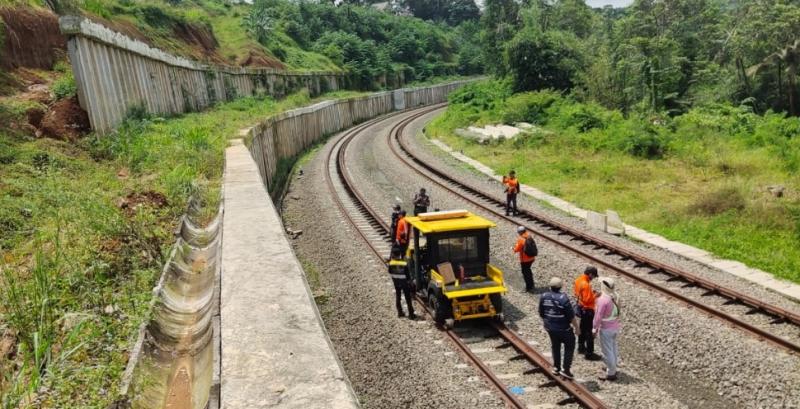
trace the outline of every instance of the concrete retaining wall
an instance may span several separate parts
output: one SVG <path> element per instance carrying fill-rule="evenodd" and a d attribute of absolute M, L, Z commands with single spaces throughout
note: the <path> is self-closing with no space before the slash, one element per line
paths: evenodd
<path fill-rule="evenodd" d="M 280 160 L 294 157 L 324 137 L 385 113 L 445 102 L 449 93 L 470 81 L 459 81 L 440 85 L 376 93 L 368 96 L 328 101 L 311 106 L 290 111 L 269 118 L 251 129 L 245 141 L 258 167 L 263 182 L 270 191 L 274 188 L 277 165 Z"/>
<path fill-rule="evenodd" d="M 154 289 L 150 307 L 152 318 L 142 325 L 121 383 L 120 395 L 128 400 L 132 409 L 149 409 L 177 407 L 196 409 L 213 407 L 208 403 L 218 401 L 220 379 L 219 342 L 219 285 L 221 261 L 223 208 L 221 204 L 216 218 L 203 228 L 197 220 L 201 218 L 201 204 L 192 200 L 178 230 L 178 238 L 163 269 L 161 278 Z"/>
<path fill-rule="evenodd" d="M 130 109 L 140 107 L 154 115 L 172 115 L 204 109 L 220 101 L 228 101 L 238 97 L 264 95 L 280 97 L 305 87 L 312 96 L 328 91 L 344 88 L 348 81 L 345 73 L 327 72 L 295 73 L 266 68 L 254 69 L 207 65 L 174 56 L 118 33 L 82 17 L 65 16 L 60 19 L 61 31 L 68 36 L 68 51 L 78 89 L 78 95 L 81 105 L 88 113 L 92 128 L 99 133 L 106 134 L 123 121 Z"/>

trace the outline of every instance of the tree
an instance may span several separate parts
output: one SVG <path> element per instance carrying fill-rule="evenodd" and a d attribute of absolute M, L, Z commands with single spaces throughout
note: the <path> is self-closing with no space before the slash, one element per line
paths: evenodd
<path fill-rule="evenodd" d="M 798 115 L 796 104 L 796 78 L 800 64 L 800 40 L 796 40 L 793 44 L 786 47 L 764 58 L 761 63 L 751 66 L 747 71 L 748 76 L 754 76 L 772 67 L 777 68 L 778 82 L 778 90 L 782 86 L 781 73 L 785 73 L 787 90 L 786 93 L 788 100 L 790 115 L 794 116 Z"/>
<path fill-rule="evenodd" d="M 414 16 L 425 20 L 444 21 L 453 26 L 457 25 L 464 21 L 473 20 L 477 20 L 480 16 L 480 11 L 473 0 L 405 0 L 404 4 L 412 12 Z"/>
<path fill-rule="evenodd" d="M 455 26 L 468 21 L 477 21 L 480 17 L 480 11 L 474 1 L 475 0 L 451 0 L 448 5 L 447 10 L 447 15 L 446 20 L 448 24 Z"/>
<path fill-rule="evenodd" d="M 484 59 L 492 71 L 501 74 L 505 73 L 505 68 L 502 59 L 497 58 L 502 55 L 506 43 L 512 39 L 517 31 L 519 24 L 519 8 L 517 4 L 514 0 L 485 0 L 485 6 L 481 21 L 482 28 L 481 41 L 484 54 Z"/>
<path fill-rule="evenodd" d="M 573 37 L 565 33 L 556 31 L 538 32 L 531 30 L 527 30 L 520 33 L 509 43 L 506 53 L 507 64 L 514 80 L 514 87 L 516 91 L 523 91 L 547 89 L 568 90 L 573 87 L 576 75 L 581 69 L 581 59 Z"/>

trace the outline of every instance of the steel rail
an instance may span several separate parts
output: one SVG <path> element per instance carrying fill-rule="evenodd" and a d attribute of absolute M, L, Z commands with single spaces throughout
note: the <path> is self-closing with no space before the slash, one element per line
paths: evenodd
<path fill-rule="evenodd" d="M 345 133 L 328 152 L 326 159 L 326 181 L 338 208 L 356 230 L 375 256 L 385 263 L 386 259 L 375 247 L 366 234 L 358 226 L 334 187 L 330 166 L 336 151 L 336 172 L 345 190 L 355 205 L 368 220 L 370 225 L 385 238 L 389 236 L 390 227 L 367 202 L 354 186 L 353 182 L 347 173 L 345 152 L 350 143 L 358 134 L 371 125 L 387 118 L 383 117 L 358 126 Z M 551 366 L 549 361 L 503 324 L 495 323 L 494 327 L 501 336 L 541 372 L 551 379 L 553 384 L 565 391 L 570 397 L 562 402 L 575 401 L 585 408 L 598 409 L 606 408 L 605 404 L 579 383 L 559 377 L 547 369 Z M 440 327 L 467 360 L 474 365 L 499 393 L 502 399 L 510 406 L 516 408 L 527 408 L 479 357 L 475 355 L 453 330 Z M 439 105 L 411 113 L 407 118 L 392 127 L 389 134 L 420 117 L 439 108 Z M 425 302 L 415 293 L 415 298 L 424 307 L 428 316 L 432 314 Z"/>
<path fill-rule="evenodd" d="M 684 287 L 700 287 L 707 290 L 704 296 L 717 294 L 729 299 L 726 303 L 739 303 L 751 307 L 753 311 L 761 311 L 776 318 L 775 323 L 787 322 L 800 326 L 800 316 L 779 307 L 762 302 L 751 297 L 642 255 L 597 238 L 544 216 L 521 208 L 519 213 L 528 221 L 535 221 L 547 229 L 556 231 L 560 235 L 566 234 L 584 243 L 606 250 L 608 255 L 618 254 L 624 260 L 632 260 L 642 267 L 649 267 L 652 273 L 664 272 L 687 282 Z M 647 287 L 677 300 L 710 316 L 720 319 L 758 339 L 763 340 L 783 348 L 793 353 L 800 353 L 800 345 L 741 320 L 714 307 L 688 297 L 659 284 L 646 279 L 635 273 L 610 263 L 595 255 L 543 233 L 540 228 L 527 224 L 527 228 L 540 237 L 603 267 L 630 278 Z M 392 134 L 387 135 L 387 142 L 395 156 L 417 173 L 446 190 L 508 222 L 520 225 L 520 219 L 510 217 L 490 206 L 463 193 L 465 191 L 499 207 L 505 207 L 505 201 L 477 187 L 471 186 L 452 177 L 442 170 L 435 167 L 413 154 L 402 138 L 404 125 Z M 391 142 L 394 137 L 403 154 L 397 151 L 397 146 Z"/>

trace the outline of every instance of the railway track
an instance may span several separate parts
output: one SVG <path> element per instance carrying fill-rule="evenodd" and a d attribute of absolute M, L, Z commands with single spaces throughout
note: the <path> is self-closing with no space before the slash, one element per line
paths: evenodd
<path fill-rule="evenodd" d="M 606 408 L 605 404 L 580 383 L 552 374 L 550 361 L 529 344 L 524 339 L 501 323 L 496 322 L 474 329 L 464 327 L 453 329 L 440 328 L 465 359 L 471 363 L 511 408 L 528 408 L 530 403 L 526 403 L 520 393 L 541 387 L 558 387 L 567 397 L 555 403 L 562 405 L 571 403 L 586 408 Z M 373 125 L 388 118 L 382 117 L 357 126 L 344 133 L 334 144 L 326 156 L 326 182 L 338 208 L 377 258 L 385 263 L 391 244 L 388 225 L 369 204 L 354 186 L 348 173 L 345 161 L 345 153 L 352 139 Z M 407 115 L 406 119 L 395 125 L 391 132 L 413 120 L 441 106 L 390 115 Z M 514 366 L 514 373 L 498 374 L 494 368 L 505 365 Z M 514 378 L 515 387 L 510 389 L 504 380 Z M 431 314 L 423 300 L 417 297 L 417 302 L 425 307 L 426 313 Z M 525 379 L 518 379 L 520 371 Z"/>
<path fill-rule="evenodd" d="M 498 218 L 516 224 L 522 224 L 540 238 L 559 246 L 599 266 L 631 279 L 649 289 L 703 312 L 753 336 L 796 354 L 800 353 L 800 344 L 795 340 L 775 334 L 772 327 L 776 325 L 791 325 L 800 340 L 800 315 L 764 302 L 681 269 L 658 261 L 637 252 L 631 251 L 530 210 L 520 209 L 520 215 L 515 217 L 505 216 L 505 199 L 458 179 L 413 154 L 403 136 L 405 127 L 417 117 L 410 117 L 400 123 L 387 134 L 387 142 L 396 157 L 421 176 L 451 193 Z M 769 318 L 767 325 L 748 322 L 738 316 L 762 315 Z M 732 311 L 737 307 L 745 307 L 746 311 L 742 315 Z M 702 290 L 701 294 L 691 295 L 693 288 Z M 633 264 L 631 267 L 619 265 L 624 263 Z M 716 298 L 718 302 L 712 302 L 710 298 Z M 664 279 L 656 280 L 659 276 Z"/>

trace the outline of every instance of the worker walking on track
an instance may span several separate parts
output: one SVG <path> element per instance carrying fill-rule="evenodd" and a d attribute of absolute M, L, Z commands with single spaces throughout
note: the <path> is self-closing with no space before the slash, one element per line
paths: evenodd
<path fill-rule="evenodd" d="M 400 217 L 401 207 L 399 204 L 394 204 L 393 211 L 391 215 L 391 235 L 392 245 L 396 244 L 396 236 L 398 221 Z"/>
<path fill-rule="evenodd" d="M 619 356 L 617 338 L 617 334 L 621 328 L 620 319 L 620 310 L 618 297 L 615 290 L 615 283 L 613 279 L 608 277 L 600 278 L 601 295 L 596 302 L 596 309 L 593 324 L 592 335 L 595 336 L 599 335 L 601 348 L 603 353 L 603 359 L 606 365 L 606 374 L 599 377 L 600 380 L 609 381 L 616 381 Z"/>
<path fill-rule="evenodd" d="M 396 244 L 399 247 L 403 254 L 405 254 L 409 244 L 410 232 L 410 227 L 409 223 L 405 220 L 406 212 L 405 210 L 400 210 L 399 215 L 398 221 L 397 225 L 395 238 Z"/>
<path fill-rule="evenodd" d="M 416 318 L 411 297 L 411 292 L 409 280 L 410 276 L 407 266 L 407 262 L 403 258 L 400 248 L 396 247 L 392 250 L 392 254 L 389 263 L 389 273 L 394 285 L 395 291 L 396 305 L 398 317 L 403 317 L 405 316 L 401 303 L 401 291 L 405 298 L 408 310 L 408 317 L 413 320 Z"/>
<path fill-rule="evenodd" d="M 598 277 L 598 270 L 593 266 L 588 266 L 583 273 L 575 280 L 574 287 L 574 291 L 577 303 L 577 311 L 580 322 L 580 334 L 578 340 L 578 353 L 585 354 L 586 360 L 600 360 L 600 357 L 594 353 L 594 341 L 591 332 L 595 314 L 595 303 L 597 295 L 596 291 L 592 289 L 591 281 Z"/>
<path fill-rule="evenodd" d="M 557 277 L 552 277 L 549 283 L 549 290 L 542 295 L 539 301 L 538 312 L 543 321 L 551 341 L 551 351 L 553 359 L 554 373 L 570 379 L 574 379 L 571 368 L 575 347 L 575 333 L 581 334 L 573 308 L 567 295 L 561 292 L 562 280 Z M 562 361 L 561 346 L 564 345 L 563 363 Z"/>
<path fill-rule="evenodd" d="M 513 211 L 514 216 L 518 215 L 517 204 L 517 195 L 520 190 L 519 182 L 517 178 L 514 170 L 511 170 L 508 176 L 503 176 L 503 183 L 505 187 L 506 199 L 506 206 L 505 213 L 507 217 Z"/>
<path fill-rule="evenodd" d="M 430 197 L 426 193 L 426 188 L 421 188 L 419 192 L 415 196 L 413 200 L 414 208 L 414 215 L 416 216 L 421 213 L 426 213 L 428 208 L 430 205 Z"/>
<path fill-rule="evenodd" d="M 538 254 L 538 250 L 535 242 L 532 236 L 523 225 L 517 227 L 518 238 L 514 248 L 514 252 L 519 254 L 522 275 L 525 282 L 526 291 L 531 292 L 535 290 L 534 280 L 532 272 L 532 265 L 535 259 Z"/>

